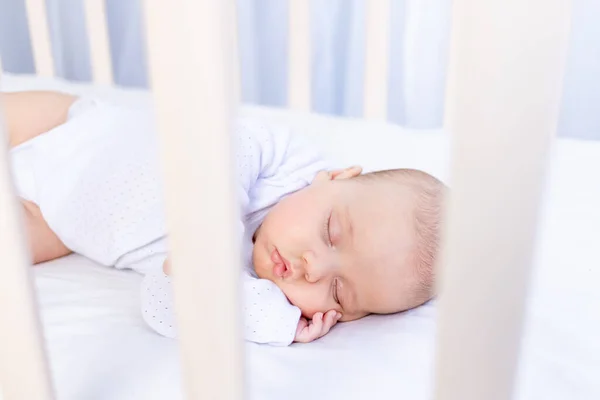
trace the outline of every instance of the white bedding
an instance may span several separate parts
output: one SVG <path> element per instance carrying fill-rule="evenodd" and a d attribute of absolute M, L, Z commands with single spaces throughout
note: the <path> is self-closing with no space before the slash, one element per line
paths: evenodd
<path fill-rule="evenodd" d="M 542 218 L 541 234 L 536 253 L 536 267 L 527 316 L 516 398 L 521 400 L 600 399 L 600 289 L 600 257 L 596 250 L 600 242 L 600 143 L 559 140 L 553 148 L 552 167 Z M 140 278 L 135 273 L 99 267 L 77 255 L 34 268 L 52 370 L 59 399 L 177 399 L 182 397 L 176 342 L 160 337 L 146 328 L 139 314 L 138 289 Z M 314 343 L 283 348 L 246 344 L 249 398 L 262 400 L 297 399 L 429 399 L 432 387 L 435 323 L 435 306 L 432 302 L 415 310 L 392 316 L 372 316 L 353 323 L 339 324 L 329 335 Z M 441 132 L 409 131 L 383 123 L 346 120 L 267 109 L 249 107 L 242 110 L 246 114 L 289 125 L 312 136 L 341 164 L 361 164 L 368 169 L 407 166 L 426 170 L 446 179 L 448 144 Z M 8 76 L 2 81 L 2 90 L 59 89 L 79 93 L 92 91 L 125 102 L 148 101 L 145 92 L 127 92 L 47 80 Z"/>

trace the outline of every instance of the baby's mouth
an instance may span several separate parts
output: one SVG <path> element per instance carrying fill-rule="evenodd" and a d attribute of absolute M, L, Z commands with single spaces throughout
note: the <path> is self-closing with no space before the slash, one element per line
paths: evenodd
<path fill-rule="evenodd" d="M 283 258 L 276 248 L 271 254 L 271 259 L 274 264 L 273 269 L 273 273 L 275 276 L 283 279 L 291 275 L 292 271 L 289 262 L 284 258 Z"/>

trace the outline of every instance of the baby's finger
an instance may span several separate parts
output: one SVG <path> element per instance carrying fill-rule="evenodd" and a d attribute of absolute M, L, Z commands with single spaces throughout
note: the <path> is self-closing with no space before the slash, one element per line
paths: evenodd
<path fill-rule="evenodd" d="M 326 313 L 324 320 L 323 328 L 322 331 L 322 335 L 326 334 L 337 322 L 338 319 L 337 316 L 338 313 L 334 310 L 331 310 Z"/>
<path fill-rule="evenodd" d="M 312 318 L 311 324 L 309 327 L 311 337 L 317 338 L 320 336 L 323 326 L 323 313 L 319 312 L 315 314 L 314 314 Z"/>
<path fill-rule="evenodd" d="M 171 275 L 171 264 L 169 259 L 168 258 L 164 261 L 163 266 L 163 271 L 165 275 Z"/>
<path fill-rule="evenodd" d="M 325 326 L 332 326 L 336 321 L 335 317 L 337 313 L 335 310 L 329 310 L 325 315 L 324 322 L 325 320 Z"/>
<path fill-rule="evenodd" d="M 297 328 L 295 336 L 298 339 L 304 339 L 304 332 L 303 332 L 308 325 L 308 321 L 304 318 L 300 318 Z"/>

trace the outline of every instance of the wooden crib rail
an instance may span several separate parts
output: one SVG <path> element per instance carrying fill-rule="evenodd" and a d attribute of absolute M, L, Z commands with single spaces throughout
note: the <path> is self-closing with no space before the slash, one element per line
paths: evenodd
<path fill-rule="evenodd" d="M 50 33 L 45 0 L 25 0 L 28 24 L 36 71 L 38 75 L 47 77 L 54 76 L 55 72 L 51 44 Z"/>
<path fill-rule="evenodd" d="M 371 0 L 366 2 L 365 30 L 366 34 L 365 61 L 363 111 L 365 118 L 382 119 L 387 119 L 389 68 L 390 5 L 390 0 Z M 289 23 L 288 32 L 288 107 L 294 109 L 302 111 L 311 111 L 312 107 L 311 23 L 310 14 L 310 1 L 304 0 L 289 0 L 288 19 Z"/>
<path fill-rule="evenodd" d="M 85 0 L 84 7 L 85 18 L 90 48 L 92 75 L 95 83 L 104 84 L 108 85 L 113 83 L 113 78 L 109 38 L 106 14 L 106 0 Z"/>
<path fill-rule="evenodd" d="M 8 168 L 8 141 L 2 118 L 2 111 L 0 106 L 0 290 L 0 399 L 7 400 L 35 399 L 46 400 L 53 399 L 47 360 L 44 351 L 35 295 L 30 277 L 31 271 L 31 261 L 27 254 L 21 222 L 22 210 L 19 210 Z"/>
<path fill-rule="evenodd" d="M 542 0 L 487 2 L 476 0 L 454 0 L 451 53 L 446 110 L 448 131 L 452 133 L 451 190 L 443 261 L 438 332 L 437 384 L 436 400 L 496 400 L 512 398 L 517 368 L 527 289 L 531 270 L 548 147 L 557 125 L 569 27 L 570 2 L 563 0 Z"/>
<path fill-rule="evenodd" d="M 43 400 L 53 400 L 53 389 L 49 373 L 48 363 L 41 334 L 41 326 L 37 309 L 37 303 L 30 274 L 31 259 L 27 254 L 21 220 L 22 212 L 19 208 L 15 195 L 9 168 L 8 135 L 4 122 L 2 105 L 0 102 L 0 270 L 2 275 L 0 285 L 0 400 L 38 399 Z M 3 67 L 0 59 L 0 84 L 2 80 Z"/>
<path fill-rule="evenodd" d="M 84 0 L 84 11 L 85 23 L 87 28 L 91 60 L 91 69 L 94 82 L 101 84 L 109 84 L 113 83 L 113 78 L 108 30 L 106 18 L 106 5 L 105 0 Z M 29 30 L 35 63 L 36 73 L 41 76 L 54 76 L 55 72 L 50 33 L 45 0 L 26 0 L 26 7 Z"/>
<path fill-rule="evenodd" d="M 146 0 L 145 11 L 151 86 L 156 108 L 165 183 L 165 195 L 170 246 L 173 266 L 175 301 L 185 388 L 189 399 L 238 399 L 242 397 L 243 352 L 238 297 L 239 268 L 240 260 L 237 238 L 240 234 L 237 223 L 239 216 L 234 205 L 230 133 L 234 107 L 233 87 L 235 80 L 233 67 L 235 24 L 232 1 L 165 0 Z"/>
<path fill-rule="evenodd" d="M 288 104 L 290 108 L 305 111 L 311 111 L 311 76 L 310 13 L 310 1 L 304 0 L 289 0 L 289 6 L 288 19 L 289 23 L 288 34 Z"/>
<path fill-rule="evenodd" d="M 363 109 L 365 118 L 379 119 L 383 120 L 387 119 L 388 91 L 388 78 L 390 43 L 389 41 L 390 33 L 390 0 L 372 0 L 366 2 L 366 24 L 364 94 Z"/>

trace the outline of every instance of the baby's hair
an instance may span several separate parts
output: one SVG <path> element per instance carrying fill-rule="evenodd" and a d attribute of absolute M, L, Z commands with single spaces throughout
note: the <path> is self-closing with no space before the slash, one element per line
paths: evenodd
<path fill-rule="evenodd" d="M 409 188 L 415 197 L 414 219 L 417 242 L 417 249 L 413 257 L 416 265 L 417 283 L 409 308 L 417 306 L 432 298 L 434 294 L 435 262 L 439 251 L 441 220 L 444 194 L 446 190 L 446 186 L 436 178 L 425 172 L 413 169 L 393 169 L 371 172 L 358 176 L 354 180 L 374 183 L 384 181 L 391 182 Z"/>

